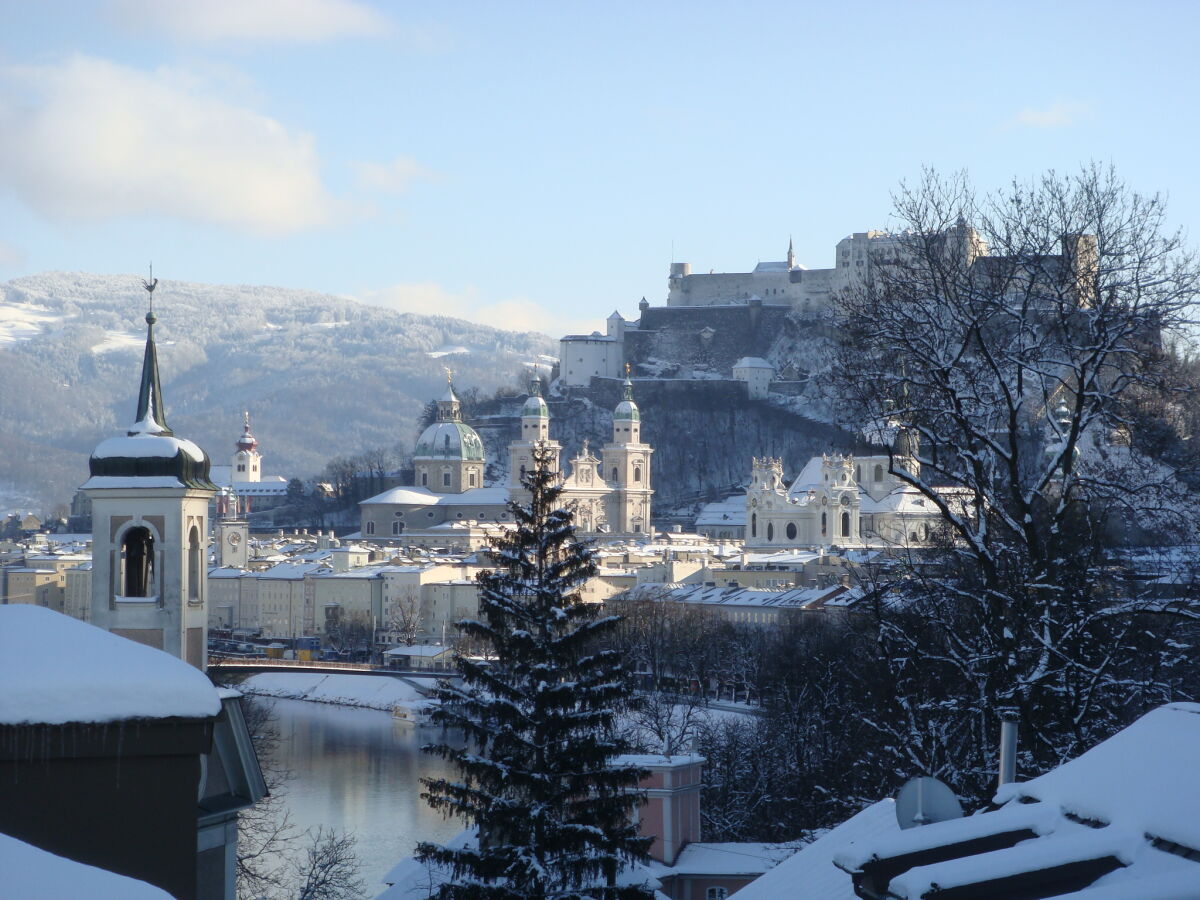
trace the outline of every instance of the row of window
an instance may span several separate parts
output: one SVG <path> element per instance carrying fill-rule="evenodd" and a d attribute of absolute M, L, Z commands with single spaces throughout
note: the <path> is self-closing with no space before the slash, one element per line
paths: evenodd
<path fill-rule="evenodd" d="M 851 518 L 849 512 L 842 512 L 840 523 L 840 537 L 847 538 L 851 537 Z M 798 531 L 795 522 L 788 522 L 785 528 L 785 532 L 787 540 L 793 540 L 797 537 Z M 757 513 L 751 514 L 750 533 L 751 538 L 757 537 Z M 827 513 L 821 512 L 821 536 L 825 537 L 828 533 Z M 775 528 L 773 522 L 767 522 L 766 539 L 772 542 L 775 538 Z"/>

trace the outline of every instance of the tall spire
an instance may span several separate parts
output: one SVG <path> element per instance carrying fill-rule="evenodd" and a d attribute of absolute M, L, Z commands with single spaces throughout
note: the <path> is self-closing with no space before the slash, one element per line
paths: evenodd
<path fill-rule="evenodd" d="M 787 254 L 787 267 L 789 270 L 796 267 L 796 260 L 794 252 L 793 241 L 791 236 L 789 236 L 789 244 Z"/>
<path fill-rule="evenodd" d="M 149 279 L 142 282 L 149 295 L 149 309 L 145 317 L 147 325 L 147 335 L 135 422 L 129 433 L 133 434 L 146 432 L 170 435 L 172 432 L 166 422 L 163 395 L 161 387 L 154 334 L 154 326 L 157 320 L 153 310 L 153 293 L 159 281 L 153 277 L 151 266 Z"/>

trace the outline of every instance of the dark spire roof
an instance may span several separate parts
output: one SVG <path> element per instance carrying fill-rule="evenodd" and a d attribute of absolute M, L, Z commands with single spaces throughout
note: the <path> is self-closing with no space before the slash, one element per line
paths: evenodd
<path fill-rule="evenodd" d="M 166 422 L 164 401 L 161 386 L 154 335 L 154 325 L 157 320 L 152 308 L 145 317 L 148 328 L 134 428 L 141 431 L 150 431 L 167 435 L 173 434 Z"/>
<path fill-rule="evenodd" d="M 153 277 L 153 269 L 151 264 L 149 279 L 144 279 L 142 283 L 149 296 L 149 307 L 145 319 L 148 330 L 142 370 L 137 411 L 135 417 L 135 424 L 128 434 L 143 433 L 159 433 L 167 435 L 172 434 L 165 417 L 165 406 L 161 387 L 154 336 L 154 325 L 157 321 L 153 307 L 153 294 L 159 280 Z"/>

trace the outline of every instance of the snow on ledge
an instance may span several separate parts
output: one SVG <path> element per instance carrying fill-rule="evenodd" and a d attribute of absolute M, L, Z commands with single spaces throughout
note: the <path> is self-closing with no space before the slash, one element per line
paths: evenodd
<path fill-rule="evenodd" d="M 29 605 L 0 605 L 0 725 L 114 722 L 128 719 L 205 718 L 217 715 L 221 707 L 217 691 L 201 671 L 164 652 L 112 634 L 97 627 L 41 607 Z"/>
<path fill-rule="evenodd" d="M 90 900 L 172 900 L 166 891 L 142 881 L 56 855 L 10 836 L 0 833 L 0 872 L 4 872 L 3 893 L 4 897 L 45 898 L 86 898 Z"/>

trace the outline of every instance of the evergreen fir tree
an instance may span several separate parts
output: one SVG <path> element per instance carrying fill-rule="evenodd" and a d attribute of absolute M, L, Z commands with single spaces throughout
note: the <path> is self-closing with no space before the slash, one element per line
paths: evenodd
<path fill-rule="evenodd" d="M 617 651 L 601 649 L 599 640 L 617 627 L 618 616 L 598 616 L 598 606 L 582 602 L 577 588 L 597 570 L 590 549 L 576 540 L 571 511 L 559 507 L 562 489 L 548 449 L 534 449 L 532 468 L 521 478 L 529 502 L 509 501 L 517 529 L 492 542 L 499 568 L 479 574 L 480 618 L 458 623 L 466 634 L 490 648 L 488 659 L 457 659 L 463 686 L 441 685 L 435 722 L 465 732 L 469 744 L 464 750 L 443 744 L 423 748 L 455 763 L 459 779 L 424 779 L 424 798 L 437 810 L 462 817 L 477 827 L 476 845 L 460 848 L 421 843 L 417 857 L 449 869 L 453 879 L 440 887 L 439 898 L 640 900 L 652 896 L 646 887 L 616 884 L 625 865 L 645 858 L 648 840 L 639 838 L 631 814 L 638 799 L 636 787 L 644 771 L 615 763 L 614 757 L 627 748 L 615 734 L 615 714 L 630 698 L 632 687 Z"/>

